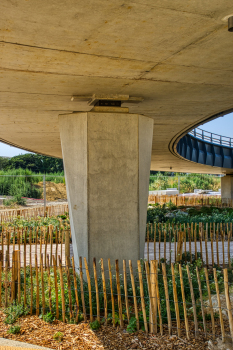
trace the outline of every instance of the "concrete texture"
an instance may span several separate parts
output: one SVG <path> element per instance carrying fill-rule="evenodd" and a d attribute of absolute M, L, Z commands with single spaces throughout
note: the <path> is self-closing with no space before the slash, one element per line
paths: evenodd
<path fill-rule="evenodd" d="M 134 262 L 143 257 L 144 249 L 150 165 L 152 142 L 153 119 L 136 114 L 97 112 L 77 113 L 59 116 L 59 120 L 67 190 L 71 220 L 71 228 L 75 261 L 78 266 L 78 256 L 86 257 L 91 267 L 94 256 L 98 262 L 101 257 L 107 262 L 107 258 L 111 258 L 112 264 L 116 258 L 121 262 L 125 259 L 130 259 Z"/>
<path fill-rule="evenodd" d="M 227 175 L 222 177 L 221 178 L 221 194 L 222 202 L 225 203 L 229 203 L 229 199 L 231 202 L 233 199 L 233 176 L 231 175 Z"/>
<path fill-rule="evenodd" d="M 227 24 L 222 18 L 233 13 L 233 5 L 232 0 L 222 2 L 218 0 L 196 1 L 176 0 L 115 1 L 111 0 L 89 1 L 62 0 L 52 1 L 13 1 L 1 0 L 0 8 L 0 139 L 25 149 L 58 157 L 62 157 L 58 120 L 58 114 L 91 110 L 85 101 L 70 102 L 73 95 L 112 94 L 126 94 L 145 98 L 142 103 L 130 105 L 130 113 L 143 114 L 154 119 L 154 131 L 151 164 L 151 170 L 191 172 L 222 173 L 229 170 L 187 162 L 173 154 L 173 146 L 181 135 L 196 124 L 201 124 L 216 113 L 232 108 L 233 80 L 232 62 L 233 50 L 232 40 L 233 34 L 227 31 Z"/>
<path fill-rule="evenodd" d="M 9 339 L 4 338 L 0 338 L 0 350 L 12 350 L 16 349 L 18 350 L 27 348 L 30 350 L 34 349 L 38 349 L 51 350 L 50 348 L 44 347 L 39 346 L 31 344 L 18 341 L 16 341 Z"/>

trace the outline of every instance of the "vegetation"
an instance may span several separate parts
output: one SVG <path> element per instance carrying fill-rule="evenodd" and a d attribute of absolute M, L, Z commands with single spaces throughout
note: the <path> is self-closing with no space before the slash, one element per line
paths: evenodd
<path fill-rule="evenodd" d="M 220 179 L 222 178 L 211 175 L 203 174 L 187 174 L 183 175 L 178 173 L 174 174 L 175 173 L 170 173 L 170 176 L 162 174 L 163 173 L 159 172 L 154 175 L 150 175 L 150 179 L 149 190 L 165 190 L 168 188 L 176 188 L 180 187 L 180 193 L 189 193 L 194 192 L 194 189 L 211 190 L 218 191 L 221 186 Z M 180 181 L 180 186 L 179 183 L 179 179 Z"/>
<path fill-rule="evenodd" d="M 60 342 L 63 340 L 64 334 L 63 333 L 58 331 L 58 332 L 55 333 L 53 337 L 54 339 Z"/>
<path fill-rule="evenodd" d="M 15 326 L 11 326 L 7 332 L 9 334 L 16 334 L 20 333 L 21 328 L 20 325 L 13 325 Z"/>
<path fill-rule="evenodd" d="M 199 259 L 192 264 L 185 262 L 184 253 L 181 262 L 186 300 L 189 317 L 193 319 L 192 302 L 190 293 L 190 289 L 186 266 L 188 263 L 192 280 L 197 309 L 198 319 L 202 319 L 199 291 L 196 273 L 196 265 L 199 269 L 202 291 L 204 299 L 207 299 L 208 294 L 204 268 L 202 268 L 202 261 Z M 47 322 L 52 322 L 56 311 L 56 299 L 54 275 L 53 268 L 50 272 L 51 294 L 51 299 L 50 299 L 48 286 L 49 276 L 46 269 L 43 274 L 44 286 L 45 313 L 43 319 Z M 74 276 L 70 270 L 71 296 L 71 304 L 69 303 L 68 275 L 66 270 L 63 270 L 64 292 L 66 309 L 65 314 L 65 321 L 75 323 L 75 299 Z M 25 309 L 22 304 L 14 304 L 5 310 L 6 316 L 5 322 L 12 325 L 19 317 L 28 312 L 27 308 Z M 163 323 L 167 323 L 167 316 L 166 301 L 162 271 L 159 265 L 158 272 L 158 280 L 162 318 Z M 127 283 L 129 301 L 130 317 L 130 323 L 127 328 L 129 332 L 135 332 L 136 326 L 133 304 L 133 293 L 130 281 L 130 276 L 128 276 L 128 285 Z M 170 264 L 166 264 L 167 279 L 171 313 L 172 320 L 175 318 L 175 306 L 173 300 L 173 289 Z M 177 290 L 179 310 L 181 319 L 185 318 L 182 303 L 182 299 L 180 279 L 178 265 L 175 265 L 175 279 Z M 136 294 L 138 304 L 140 328 L 143 329 L 143 317 L 141 307 L 140 288 L 137 274 L 135 274 Z M 145 270 L 143 268 L 143 282 L 146 307 L 146 314 L 149 321 L 149 295 Z M 104 297 L 102 280 L 100 272 L 98 275 L 98 282 L 100 310 L 104 310 Z M 32 279 L 33 303 L 33 313 L 36 313 L 36 301 L 37 287 L 35 270 L 33 268 Z M 26 267 L 26 271 L 27 305 L 30 305 L 31 300 L 29 291 L 31 287 L 30 267 Z M 90 314 L 90 309 L 88 288 L 88 284 L 84 280 L 84 294 L 86 310 L 87 314 Z M 224 289 L 223 272 L 216 266 L 220 294 Z M 209 281 L 211 293 L 215 295 L 215 285 L 213 272 L 209 269 Z M 80 309 L 80 320 L 83 319 L 82 314 L 82 306 L 79 277 L 77 274 L 78 293 Z M 107 307 L 110 312 L 108 316 L 107 322 L 111 324 L 113 317 L 111 312 L 112 306 L 111 299 L 108 297 Z M 92 292 L 92 305 L 93 314 L 97 315 L 96 293 Z M 59 286 L 58 300 L 58 307 L 60 314 L 60 319 L 62 319 L 62 302 L 61 291 Z M 115 324 L 119 324 L 119 312 L 117 298 L 115 298 Z M 24 271 L 21 269 L 21 294 L 23 299 L 24 291 Z M 41 274 L 39 272 L 39 291 L 40 305 L 42 305 Z M 117 295 L 116 275 L 113 275 L 113 294 Z M 97 329 L 101 326 L 96 320 L 90 324 L 92 329 Z M 106 283 L 107 295 L 111 295 L 109 279 Z M 123 292 L 124 290 L 123 276 L 120 275 L 120 287 Z M 91 290 L 95 291 L 95 282 L 92 278 L 91 283 Z M 126 310 L 123 303 L 123 319 L 127 319 L 126 314 Z M 58 287 L 60 284 L 60 275 L 59 270 L 57 271 Z M 4 300 L 5 289 L 3 283 L 2 290 L 2 300 Z M 232 282 L 233 275 L 229 273 L 229 282 Z M 7 278 L 11 281 L 11 272 L 8 272 Z M 61 336 L 54 336 L 57 340 L 61 341 Z M 2 279 L 5 280 L 5 272 L 2 272 Z M 72 304 L 72 310 L 68 306 Z M 142 261 L 142 268 L 145 263 Z M 41 306 L 39 311 L 42 313 Z M 50 301 L 52 309 L 50 310 Z"/>
<path fill-rule="evenodd" d="M 6 171 L 11 170 L 19 169 L 30 170 L 36 173 L 54 173 L 63 172 L 64 168 L 63 167 L 63 163 L 62 159 L 35 154 L 27 153 L 29 154 L 19 155 L 11 158 L 5 157 L 0 157 L 0 170 Z"/>

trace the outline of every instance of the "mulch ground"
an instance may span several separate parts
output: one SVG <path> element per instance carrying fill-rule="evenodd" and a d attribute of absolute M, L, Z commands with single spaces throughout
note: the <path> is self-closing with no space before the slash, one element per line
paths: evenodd
<path fill-rule="evenodd" d="M 196 349 L 200 350 L 208 348 L 208 341 L 202 336 L 195 339 L 192 334 L 189 342 L 182 334 L 182 339 L 177 337 L 176 335 L 170 336 L 166 334 L 163 336 L 151 334 L 147 335 L 142 331 L 131 334 L 127 333 L 125 329 L 121 329 L 117 327 L 103 325 L 98 331 L 92 331 L 88 323 L 81 322 L 77 325 L 64 323 L 57 320 L 50 324 L 45 322 L 36 316 L 23 316 L 15 323 L 20 324 L 21 328 L 20 334 L 8 334 L 7 330 L 11 327 L 3 322 L 5 315 L 0 311 L 0 337 L 11 339 L 37 345 L 61 350 L 65 349 L 100 350 L 106 349 L 110 350 L 141 349 L 139 350 L 156 349 L 156 350 L 163 349 L 181 350 L 184 349 Z M 64 336 L 62 342 L 53 339 L 55 332 L 62 332 Z"/>

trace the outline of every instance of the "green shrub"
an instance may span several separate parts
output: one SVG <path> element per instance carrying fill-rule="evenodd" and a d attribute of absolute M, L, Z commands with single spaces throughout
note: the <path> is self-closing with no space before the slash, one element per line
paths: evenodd
<path fill-rule="evenodd" d="M 54 315 L 50 312 L 48 312 L 48 313 L 42 316 L 42 318 L 45 322 L 50 323 L 52 323 L 55 319 Z"/>
<path fill-rule="evenodd" d="M 130 319 L 129 323 L 127 327 L 127 332 L 130 333 L 134 333 L 137 329 L 137 321 L 135 317 L 134 317 L 130 318 Z"/>
<path fill-rule="evenodd" d="M 20 333 L 21 327 L 20 325 L 14 325 L 16 326 L 12 326 L 8 329 L 7 333 L 10 334 L 16 334 Z"/>
<path fill-rule="evenodd" d="M 100 322 L 97 320 L 93 321 L 95 322 L 90 322 L 90 328 L 93 330 L 98 330 L 100 327 Z"/>
<path fill-rule="evenodd" d="M 6 319 L 5 317 L 4 323 L 9 324 L 13 324 L 17 319 L 23 315 L 27 314 L 28 312 L 28 310 L 23 308 L 25 307 L 21 304 L 16 304 L 15 302 L 3 311 L 6 315 Z"/>
<path fill-rule="evenodd" d="M 63 333 L 58 331 L 59 332 L 57 332 L 53 335 L 53 339 L 54 339 L 60 342 L 63 340 L 64 334 Z"/>

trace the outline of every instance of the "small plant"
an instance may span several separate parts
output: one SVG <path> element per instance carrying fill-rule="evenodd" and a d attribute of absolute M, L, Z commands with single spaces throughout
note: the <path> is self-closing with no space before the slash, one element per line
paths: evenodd
<path fill-rule="evenodd" d="M 9 334 L 16 334 L 20 333 L 21 328 L 20 325 L 16 325 L 14 326 L 10 326 L 10 327 L 7 332 Z"/>
<path fill-rule="evenodd" d="M 135 317 L 134 317 L 130 318 L 130 319 L 129 323 L 127 327 L 127 332 L 130 333 L 134 333 L 137 329 L 137 321 Z"/>
<path fill-rule="evenodd" d="M 54 320 L 55 319 L 52 313 L 50 312 L 48 312 L 48 313 L 42 316 L 42 317 L 45 322 L 52 323 Z"/>
<path fill-rule="evenodd" d="M 4 310 L 5 315 L 6 313 L 6 319 L 5 317 L 4 323 L 9 324 L 13 324 L 17 319 L 23 315 L 28 313 L 28 310 L 23 308 L 25 307 L 21 304 L 17 304 L 14 302 L 13 304 Z"/>
<path fill-rule="evenodd" d="M 93 321 L 95 322 L 90 322 L 90 328 L 93 330 L 98 330 L 100 327 L 100 322 L 97 320 Z"/>
<path fill-rule="evenodd" d="M 83 314 L 78 314 L 77 321 L 78 323 L 84 320 L 84 318 Z"/>
<path fill-rule="evenodd" d="M 60 342 L 63 340 L 64 334 L 63 333 L 58 331 L 59 332 L 57 332 L 53 335 L 53 339 L 54 339 Z"/>

